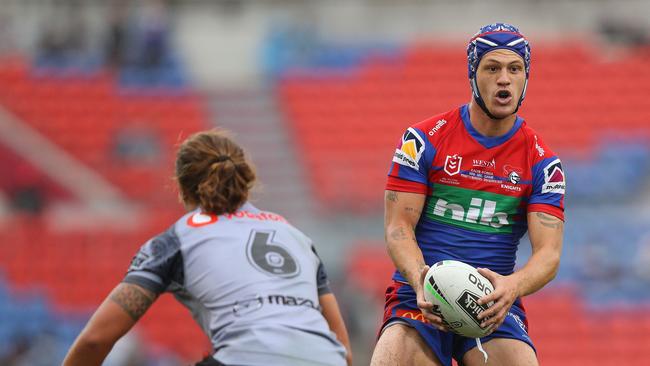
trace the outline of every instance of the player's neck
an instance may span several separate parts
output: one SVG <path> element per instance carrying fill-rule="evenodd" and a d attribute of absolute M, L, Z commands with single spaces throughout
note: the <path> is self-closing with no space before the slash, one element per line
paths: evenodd
<path fill-rule="evenodd" d="M 485 114 L 485 113 L 473 99 L 469 105 L 470 122 L 476 131 L 482 135 L 488 137 L 496 137 L 504 135 L 512 128 L 516 120 L 516 115 L 514 114 L 502 119 L 492 119 Z"/>

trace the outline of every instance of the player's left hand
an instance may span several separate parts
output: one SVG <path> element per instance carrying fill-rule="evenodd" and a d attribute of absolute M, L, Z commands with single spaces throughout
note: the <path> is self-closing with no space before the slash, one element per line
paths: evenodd
<path fill-rule="evenodd" d="M 496 330 L 504 321 L 507 314 L 510 308 L 519 295 L 518 292 L 518 283 L 517 279 L 511 276 L 503 276 L 486 268 L 478 268 L 478 272 L 489 280 L 492 284 L 494 288 L 493 292 L 479 299 L 478 302 L 481 305 L 494 301 L 494 304 L 484 311 L 477 315 L 482 322 L 481 327 L 486 327 L 492 325 L 492 331 Z"/>

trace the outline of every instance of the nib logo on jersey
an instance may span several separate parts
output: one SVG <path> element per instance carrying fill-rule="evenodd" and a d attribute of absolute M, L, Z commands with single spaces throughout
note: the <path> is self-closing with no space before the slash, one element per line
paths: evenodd
<path fill-rule="evenodd" d="M 419 169 L 419 161 L 425 149 L 425 145 L 424 141 L 416 131 L 412 128 L 408 128 L 404 135 L 403 135 L 400 148 L 396 149 L 393 159 L 393 162 L 415 169 Z"/>
<path fill-rule="evenodd" d="M 560 160 L 559 159 L 555 159 L 548 164 L 544 169 L 544 184 L 542 187 L 541 193 L 554 193 L 565 194 L 565 177 Z"/>
<path fill-rule="evenodd" d="M 427 205 L 426 213 L 428 218 L 432 220 L 475 231 L 487 233 L 512 233 L 514 218 L 521 200 L 520 198 L 492 193 L 467 189 L 445 185 L 436 184 Z"/>

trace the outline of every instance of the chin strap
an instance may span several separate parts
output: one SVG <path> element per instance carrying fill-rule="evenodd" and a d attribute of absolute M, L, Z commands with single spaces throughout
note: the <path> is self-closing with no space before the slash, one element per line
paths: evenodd
<path fill-rule="evenodd" d="M 485 113 L 488 117 L 495 120 L 500 118 L 495 117 L 489 110 L 480 94 L 475 78 L 472 78 L 470 82 L 473 95 L 474 99 L 479 106 Z M 526 93 L 528 80 L 526 80 L 524 86 L 521 96 L 519 100 L 516 108 L 512 114 L 516 114 L 523 101 L 525 97 Z"/>

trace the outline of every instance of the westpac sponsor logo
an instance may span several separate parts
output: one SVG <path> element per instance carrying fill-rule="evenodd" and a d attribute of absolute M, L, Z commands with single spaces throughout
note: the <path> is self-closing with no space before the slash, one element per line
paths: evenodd
<path fill-rule="evenodd" d="M 559 159 L 555 159 L 548 164 L 544 169 L 544 184 L 542 187 L 541 193 L 554 193 L 565 194 L 565 177 L 560 160 Z"/>
<path fill-rule="evenodd" d="M 457 154 L 453 154 L 455 155 L 447 155 L 445 162 L 444 169 L 444 170 L 447 174 L 451 176 L 455 175 L 459 173 L 461 169 L 462 157 Z"/>
<path fill-rule="evenodd" d="M 393 159 L 393 162 L 415 169 L 419 169 L 419 161 L 425 149 L 425 145 L 424 141 L 416 131 L 412 128 L 408 128 L 402 137 L 400 148 L 396 149 Z"/>
<path fill-rule="evenodd" d="M 429 136 L 432 136 L 440 130 L 447 122 L 445 119 L 441 119 L 436 122 L 435 126 L 431 128 L 431 129 L 428 133 Z"/>
<path fill-rule="evenodd" d="M 475 159 L 472 160 L 472 163 L 474 167 L 478 167 L 494 169 L 496 165 L 494 157 L 492 160 L 488 161 L 487 160 Z"/>

